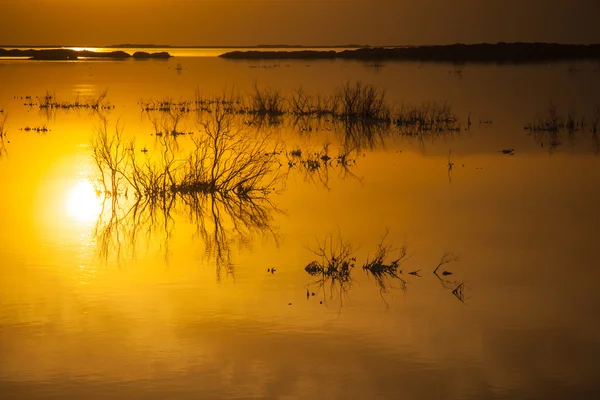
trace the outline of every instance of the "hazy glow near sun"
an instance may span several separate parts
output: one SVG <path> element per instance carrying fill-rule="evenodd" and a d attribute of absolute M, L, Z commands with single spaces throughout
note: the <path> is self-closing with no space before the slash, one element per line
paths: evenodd
<path fill-rule="evenodd" d="M 96 195 L 96 192 L 92 184 L 88 181 L 83 180 L 77 182 L 68 193 L 66 200 L 66 208 L 69 216 L 79 222 L 92 222 L 96 220 L 101 212 L 102 202 L 101 198 Z"/>

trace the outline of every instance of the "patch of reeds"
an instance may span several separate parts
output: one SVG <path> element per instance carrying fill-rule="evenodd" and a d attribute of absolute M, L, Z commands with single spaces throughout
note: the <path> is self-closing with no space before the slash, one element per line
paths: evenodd
<path fill-rule="evenodd" d="M 42 110 L 71 110 L 86 109 L 94 111 L 106 110 L 110 110 L 114 108 L 114 105 L 110 104 L 106 99 L 108 91 L 106 90 L 96 97 L 82 100 L 78 94 L 74 101 L 67 101 L 59 100 L 54 93 L 47 91 L 45 95 L 40 97 L 35 97 L 39 101 L 36 103 L 30 102 L 27 106 L 36 106 Z"/>
<path fill-rule="evenodd" d="M 591 124 L 592 142 L 595 156 L 596 155 L 600 154 L 600 141 L 598 137 L 598 127 L 600 120 L 600 106 L 596 105 L 595 107 L 594 114 Z"/>
<path fill-rule="evenodd" d="M 26 126 L 22 128 L 19 129 L 22 131 L 29 132 L 46 133 L 50 131 L 50 130 L 46 125 L 43 125 L 39 126 Z"/>
<path fill-rule="evenodd" d="M 140 100 L 139 104 L 142 111 L 147 113 L 160 112 L 158 113 L 164 112 L 169 113 L 174 112 L 183 113 L 187 113 L 194 110 L 192 101 L 175 101 L 170 98 L 166 98 L 158 100 Z"/>
<path fill-rule="evenodd" d="M 340 106 L 337 115 L 339 117 L 353 119 L 386 122 L 390 120 L 391 111 L 385 100 L 385 91 L 379 89 L 372 85 L 362 83 L 358 81 L 353 84 L 347 82 L 338 89 L 336 95 L 339 99 Z"/>
<path fill-rule="evenodd" d="M 339 114 L 340 106 L 340 97 L 336 95 L 332 96 L 311 95 L 305 92 L 301 86 L 289 98 L 289 113 L 296 117 L 316 117 L 318 118 L 336 116 Z"/>
<path fill-rule="evenodd" d="M 253 90 L 248 97 L 248 106 L 246 110 L 248 113 L 263 116 L 276 117 L 285 115 L 285 97 L 277 90 L 267 87 L 260 89 L 255 81 L 253 85 Z"/>
<path fill-rule="evenodd" d="M 535 118 L 533 122 L 527 124 L 524 129 L 529 130 L 535 141 L 542 147 L 546 147 L 550 153 L 565 142 L 573 146 L 576 140 L 575 133 L 587 131 L 588 121 L 592 137 L 592 146 L 596 154 L 600 152 L 597 135 L 600 122 L 600 107 L 596 105 L 589 120 L 587 120 L 585 113 L 579 115 L 570 109 L 566 114 L 561 114 L 556 106 L 551 102 L 546 112 L 542 115 L 538 114 Z"/>
<path fill-rule="evenodd" d="M 338 171 L 340 179 L 344 179 L 350 176 L 356 178 L 350 169 L 356 164 L 356 148 L 346 149 L 341 147 L 336 155 L 330 153 L 330 144 L 326 141 L 322 147 L 317 150 L 313 149 L 307 149 L 295 148 L 284 153 L 287 159 L 288 172 L 284 177 L 288 178 L 292 172 L 298 171 L 302 172 L 306 181 L 311 181 L 328 189 L 329 187 L 329 173 L 330 169 L 334 169 Z"/>
<path fill-rule="evenodd" d="M 388 233 L 387 230 L 377 247 L 373 258 L 369 258 L 362 266 L 363 270 L 370 276 L 374 278 L 382 296 L 392 287 L 391 281 L 395 281 L 400 282 L 402 290 L 406 290 L 406 281 L 400 276 L 404 273 L 401 264 L 408 259 L 407 246 L 406 244 L 399 249 L 394 249 L 391 244 L 384 243 Z M 397 255 L 390 259 L 391 254 L 397 251 Z"/>
<path fill-rule="evenodd" d="M 197 89 L 194 99 L 175 101 L 171 99 L 147 100 L 139 102 L 145 113 L 178 113 L 184 116 L 193 111 L 200 115 L 211 112 L 212 107 L 219 105 L 229 114 L 238 116 L 243 119 L 243 124 L 258 129 L 270 126 L 279 126 L 287 121 L 295 128 L 303 132 L 311 132 L 321 130 L 343 132 L 347 147 L 373 147 L 381 145 L 385 136 L 395 134 L 408 137 L 438 136 L 460 131 L 460 125 L 449 104 L 427 103 L 413 106 L 403 105 L 397 108 L 386 101 L 384 91 L 371 84 L 348 81 L 335 89 L 333 95 L 310 94 L 301 87 L 293 92 L 290 96 L 285 96 L 281 91 L 267 87 L 261 87 L 255 82 L 251 91 L 243 96 L 225 93 L 219 96 L 205 96 Z M 392 126 L 398 129 L 394 132 L 389 131 Z"/>
<path fill-rule="evenodd" d="M 425 104 L 414 106 L 403 105 L 395 111 L 393 121 L 394 125 L 402 130 L 403 135 L 417 135 L 426 132 L 445 132 L 460 131 L 460 126 L 456 117 L 447 103 L 440 104 L 434 103 L 425 103 Z"/>
<path fill-rule="evenodd" d="M 578 117 L 573 110 L 569 110 L 566 117 L 561 116 L 556 106 L 551 101 L 546 112 L 546 113 L 542 115 L 538 114 L 532 123 L 528 123 L 525 127 L 525 129 L 535 132 L 545 132 L 556 133 L 565 130 L 572 132 L 578 131 L 584 129 L 585 125 L 584 117 Z"/>
<path fill-rule="evenodd" d="M 594 110 L 594 114 L 592 118 L 591 127 L 591 132 L 595 135 L 598 131 L 598 126 L 600 122 L 600 106 L 596 105 Z"/>

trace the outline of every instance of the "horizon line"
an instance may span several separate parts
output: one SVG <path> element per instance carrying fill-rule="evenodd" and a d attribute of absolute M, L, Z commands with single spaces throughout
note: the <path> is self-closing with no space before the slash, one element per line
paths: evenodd
<path fill-rule="evenodd" d="M 293 44 L 267 44 L 245 45 L 183 45 L 149 44 L 127 43 L 103 45 L 66 45 L 62 44 L 44 45 L 18 44 L 0 44 L 0 48 L 152 48 L 197 49 L 236 48 L 353 48 L 400 47 L 415 47 L 440 46 L 486 44 L 513 44 L 517 43 L 530 44 L 545 44 L 578 45 L 584 46 L 595 45 L 599 45 L 600 43 L 580 43 L 558 42 L 528 41 L 514 41 L 510 42 L 498 41 L 496 42 L 474 42 L 470 43 L 464 42 L 458 42 L 442 44 L 379 44 L 375 45 L 367 44 L 358 44 L 354 43 L 348 44 L 319 44 L 315 45 Z"/>

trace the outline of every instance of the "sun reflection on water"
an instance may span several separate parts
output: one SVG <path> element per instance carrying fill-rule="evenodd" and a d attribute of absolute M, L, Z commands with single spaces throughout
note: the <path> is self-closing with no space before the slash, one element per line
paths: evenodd
<path fill-rule="evenodd" d="M 96 191 L 91 183 L 86 180 L 79 180 L 70 190 L 67 194 L 65 206 L 68 215 L 74 220 L 78 222 L 87 223 L 96 221 L 102 210 L 102 201 L 101 197 L 97 195 Z"/>

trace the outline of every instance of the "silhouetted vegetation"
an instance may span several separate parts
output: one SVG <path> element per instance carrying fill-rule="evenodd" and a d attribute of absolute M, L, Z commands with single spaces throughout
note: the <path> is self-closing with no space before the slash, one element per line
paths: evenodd
<path fill-rule="evenodd" d="M 480 44 L 460 44 L 429 46 L 413 46 L 390 48 L 382 48 L 378 47 L 339 51 L 234 51 L 222 54 L 220 57 L 231 59 L 347 59 L 370 60 L 425 61 L 463 63 L 467 62 L 480 63 L 526 63 L 584 59 L 600 59 L 600 45 L 568 45 L 552 43 L 499 43 L 493 44 L 484 43 Z"/>
<path fill-rule="evenodd" d="M 443 255 L 435 269 L 434 268 L 433 273 L 440 282 L 442 286 L 446 289 L 452 290 L 452 294 L 460 301 L 464 303 L 466 299 L 464 291 L 465 290 L 465 286 L 464 282 L 455 281 L 447 277 L 453 275 L 453 272 L 448 270 L 439 271 L 441 266 L 447 265 L 451 263 L 460 261 L 460 257 L 450 252 L 448 252 Z"/>
<path fill-rule="evenodd" d="M 339 149 L 338 154 L 334 156 L 330 156 L 329 143 L 325 143 L 317 152 L 315 149 L 304 149 L 297 148 L 285 153 L 287 160 L 288 172 L 286 176 L 287 179 L 292 171 L 300 171 L 303 173 L 305 180 L 311 181 L 329 189 L 329 173 L 332 168 L 338 171 L 338 176 L 342 179 L 349 177 L 358 178 L 352 173 L 351 168 L 356 164 L 356 153 L 355 149 Z"/>
<path fill-rule="evenodd" d="M 219 193 L 225 196 L 235 196 L 239 198 L 253 198 L 262 197 L 274 189 L 273 185 L 279 176 L 277 165 L 278 145 L 267 136 L 247 133 L 234 128 L 230 114 L 226 113 L 222 106 L 216 105 L 207 120 L 199 121 L 202 131 L 195 135 L 189 135 L 192 141 L 193 149 L 188 155 L 178 154 L 177 136 L 180 134 L 177 128 L 178 119 L 173 120 L 170 126 L 155 124 L 157 141 L 160 146 L 157 159 L 150 157 L 143 162 L 138 159 L 135 141 L 129 141 L 126 146 L 118 126 L 113 135 L 109 133 L 106 124 L 100 129 L 92 142 L 94 158 L 101 173 L 100 181 L 104 189 L 112 195 L 131 189 L 137 197 L 167 198 L 178 195 L 185 195 L 195 193 Z M 142 148 L 140 152 L 147 153 L 148 149 Z"/>
<path fill-rule="evenodd" d="M 354 250 L 351 245 L 340 238 L 336 240 L 330 235 L 321 243 L 318 241 L 316 249 L 309 249 L 321 260 L 316 260 L 309 263 L 304 269 L 309 275 L 317 278 L 316 282 L 312 283 L 318 286 L 317 291 L 325 290 L 327 285 L 332 298 L 335 291 L 339 297 L 341 307 L 346 293 L 351 287 L 354 281 L 350 275 L 355 266 L 356 258 L 353 256 Z"/>
<path fill-rule="evenodd" d="M 111 210 L 118 210 L 98 222 L 97 234 L 102 254 L 107 255 L 107 248 L 121 249 L 121 237 L 126 237 L 134 245 L 138 232 L 150 232 L 160 227 L 164 232 L 166 250 L 175 214 L 184 213 L 195 226 L 206 247 L 206 251 L 217 264 L 219 277 L 221 267 L 229 273 L 233 272 L 229 248 L 231 234 L 246 242 L 249 235 L 273 233 L 270 227 L 272 212 L 277 210 L 268 198 L 280 176 L 276 161 L 278 144 L 267 137 L 233 129 L 231 117 L 217 104 L 206 119 L 199 121 L 199 131 L 185 137 L 192 150 L 185 152 L 180 145 L 176 118 L 155 123 L 156 151 L 137 147 L 134 140 L 126 140 L 119 125 L 111 132 L 105 120 L 91 142 L 92 154 L 98 169 L 99 192 L 112 201 Z M 133 204 L 124 211 L 116 208 L 129 196 L 133 192 Z"/>
<path fill-rule="evenodd" d="M 6 131 L 5 124 L 7 119 L 7 115 L 8 114 L 0 113 L 0 158 L 2 158 L 7 155 L 5 140 L 6 135 Z"/>
<path fill-rule="evenodd" d="M 29 127 L 31 126 L 26 126 L 22 128 L 19 129 L 26 132 L 34 131 L 32 132 L 42 133 L 46 133 L 51 130 L 45 125 L 41 125 L 43 126 L 35 126 Z"/>
<path fill-rule="evenodd" d="M 137 52 L 132 55 L 123 51 L 101 52 L 97 52 L 85 50 L 57 49 L 41 49 L 37 50 L 33 49 L 24 50 L 18 49 L 0 49 L 0 57 L 27 57 L 32 60 L 78 60 L 91 58 L 92 59 L 100 58 L 105 59 L 117 59 L 122 60 L 131 58 L 140 59 L 167 59 L 171 57 L 170 53 L 164 52 L 149 53 L 145 52 Z"/>
<path fill-rule="evenodd" d="M 564 144 L 567 139 L 572 146 L 575 142 L 577 133 L 580 134 L 587 131 L 587 119 L 585 115 L 578 115 L 574 110 L 570 110 L 565 114 L 560 112 L 556 106 L 551 101 L 545 113 L 536 115 L 533 122 L 528 123 L 524 129 L 530 131 L 535 140 L 541 147 L 545 146 L 551 154 L 558 147 Z M 589 130 L 591 134 L 594 153 L 598 154 L 600 151 L 597 134 L 600 117 L 600 106 L 595 106 L 592 116 L 589 120 Z"/>
<path fill-rule="evenodd" d="M 255 81 L 253 87 L 253 91 L 249 98 L 249 106 L 246 110 L 247 113 L 254 114 L 263 117 L 276 117 L 284 115 L 285 111 L 284 107 L 285 99 L 278 90 L 276 90 L 269 88 L 260 89 Z"/>
<path fill-rule="evenodd" d="M 357 260 L 354 255 L 355 250 L 350 243 L 346 242 L 339 236 L 335 240 L 332 235 L 328 235 L 323 242 L 317 241 L 317 247 L 308 249 L 320 258 L 309 262 L 304 268 L 308 275 L 318 279 L 314 282 L 307 285 L 307 294 L 311 293 L 310 288 L 315 285 L 317 286 L 316 293 L 329 292 L 324 298 L 324 302 L 329 298 L 339 297 L 341 307 L 355 281 L 352 275 Z M 394 283 L 398 283 L 403 291 L 407 290 L 408 276 L 421 278 L 420 269 L 409 271 L 405 275 L 402 266 L 409 258 L 408 253 L 408 246 L 404 245 L 398 249 L 394 248 L 392 244 L 386 243 L 387 231 L 377 245 L 375 253 L 372 257 L 368 257 L 362 266 L 368 277 L 374 278 L 376 284 L 379 289 L 382 300 L 387 305 L 386 295 L 394 287 Z M 451 253 L 446 253 L 432 272 L 438 278 L 445 289 L 450 289 L 455 297 L 462 302 L 466 300 L 464 292 L 466 288 L 463 282 L 450 281 L 447 277 L 453 274 L 450 270 L 439 271 L 440 267 L 460 259 Z"/>
<path fill-rule="evenodd" d="M 537 115 L 533 123 L 526 124 L 525 129 L 535 132 L 558 132 L 565 130 L 572 132 L 582 130 L 585 126 L 585 121 L 584 117 L 577 117 L 574 111 L 570 110 L 565 118 L 559 112 L 556 106 L 551 102 L 545 115 Z"/>
<path fill-rule="evenodd" d="M 458 120 L 451 110 L 450 106 L 446 103 L 439 105 L 435 103 L 426 103 L 419 106 L 408 106 L 402 105 L 394 114 L 394 123 L 398 128 L 402 129 L 403 134 L 409 136 L 417 136 L 426 133 L 455 132 L 459 132 L 460 128 Z"/>
<path fill-rule="evenodd" d="M 3 113 L 0 116 L 0 137 L 5 137 L 6 133 L 5 126 L 8 115 Z"/>
<path fill-rule="evenodd" d="M 34 107 L 38 109 L 41 115 L 45 116 L 49 120 L 53 117 L 62 112 L 70 112 L 74 111 L 79 112 L 84 110 L 93 115 L 99 115 L 103 118 L 112 110 L 116 107 L 107 100 L 108 89 L 94 97 L 87 97 L 83 98 L 78 94 L 74 100 L 62 100 L 57 97 L 55 93 L 47 91 L 45 95 L 32 97 L 33 96 L 26 96 L 24 106 L 32 108 Z M 35 127 L 29 127 L 31 131 Z"/>
<path fill-rule="evenodd" d="M 385 302 L 384 294 L 388 292 L 393 286 L 393 281 L 400 282 L 402 290 L 406 290 L 406 281 L 401 277 L 403 270 L 400 265 L 408 259 L 407 248 L 406 244 L 399 249 L 397 254 L 393 259 L 389 260 L 391 254 L 396 251 L 391 244 L 384 243 L 388 233 L 387 231 L 378 245 L 375 254 L 372 259 L 368 259 L 362 267 L 368 274 L 374 278 L 379 288 L 382 298 Z"/>
<path fill-rule="evenodd" d="M 279 126 L 287 121 L 295 128 L 305 133 L 323 130 L 343 134 L 343 147 L 350 149 L 373 148 L 382 146 L 386 137 L 397 136 L 415 138 L 421 142 L 441 136 L 460 133 L 460 123 L 448 104 L 426 103 L 419 105 L 403 105 L 396 107 L 385 100 L 385 92 L 372 85 L 359 82 L 347 82 L 335 89 L 332 95 L 309 94 L 301 87 L 288 96 L 283 95 L 279 90 L 268 88 L 261 88 L 255 83 L 251 92 L 244 95 L 225 94 L 221 96 L 202 96 L 198 89 L 194 100 L 185 100 L 175 101 L 171 99 L 151 100 L 141 100 L 140 104 L 143 112 L 149 114 L 161 113 L 186 115 L 193 112 L 201 115 L 210 112 L 215 105 L 220 105 L 226 113 L 241 118 L 245 125 L 260 129 L 265 126 Z"/>
<path fill-rule="evenodd" d="M 600 154 L 600 141 L 598 137 L 598 125 L 600 121 L 600 106 L 596 105 L 595 107 L 594 114 L 591 125 L 592 138 L 592 142 L 594 150 L 594 152 L 596 155 Z"/>

